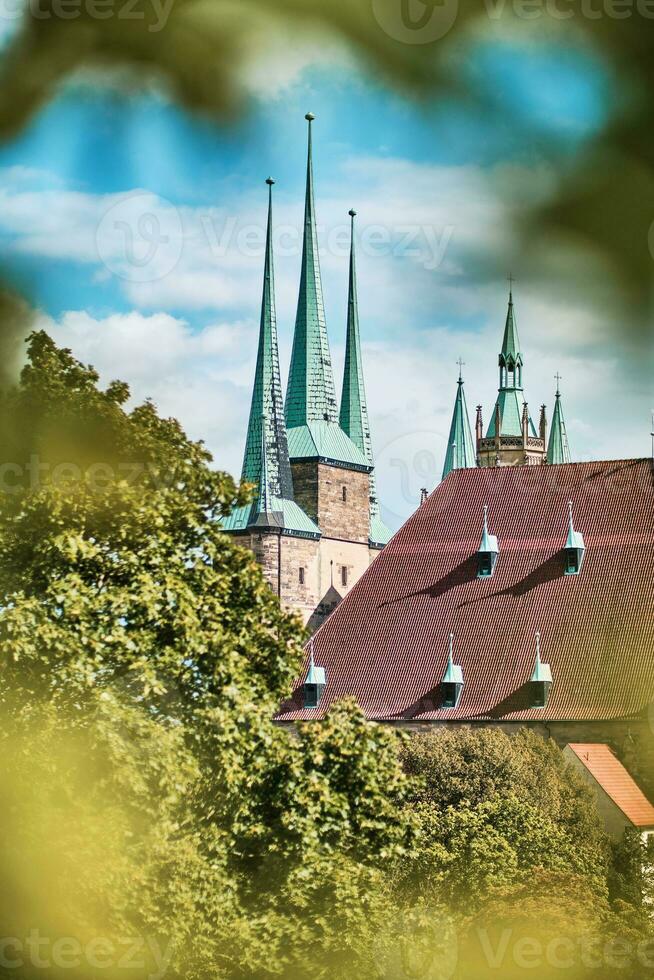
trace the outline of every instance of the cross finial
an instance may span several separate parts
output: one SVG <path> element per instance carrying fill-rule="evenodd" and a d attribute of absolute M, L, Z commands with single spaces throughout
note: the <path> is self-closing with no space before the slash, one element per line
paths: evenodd
<path fill-rule="evenodd" d="M 510 294 L 512 291 L 512 286 L 515 281 L 516 281 L 512 274 L 513 273 L 509 273 L 507 280 L 509 282 L 510 288 Z"/>
<path fill-rule="evenodd" d="M 465 366 L 465 363 L 461 357 L 459 357 L 456 363 L 459 367 L 459 381 L 462 381 L 462 367 Z"/>
<path fill-rule="evenodd" d="M 557 396 L 560 395 L 560 382 L 562 379 L 562 377 L 558 371 L 557 372 L 554 377 L 557 383 L 557 390 L 556 392 Z"/>

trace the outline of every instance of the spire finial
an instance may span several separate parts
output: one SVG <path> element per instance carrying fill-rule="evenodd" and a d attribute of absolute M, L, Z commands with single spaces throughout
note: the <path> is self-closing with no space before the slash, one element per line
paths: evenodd
<path fill-rule="evenodd" d="M 573 502 L 569 500 L 569 526 L 572 531 L 574 529 L 573 518 Z"/>
<path fill-rule="evenodd" d="M 454 634 L 450 631 L 449 638 L 449 658 L 450 664 L 453 660 L 453 648 Z"/>
<path fill-rule="evenodd" d="M 275 184 L 275 180 L 271 177 L 270 176 L 266 179 L 265 183 L 271 187 Z"/>
<path fill-rule="evenodd" d="M 315 119 L 315 115 L 311 112 L 307 112 L 305 115 L 305 119 L 310 123 Z"/>
<path fill-rule="evenodd" d="M 310 657 L 310 666 L 311 668 L 315 667 L 314 654 L 314 644 L 313 639 L 310 643 L 309 647 Z"/>
<path fill-rule="evenodd" d="M 462 374 L 462 367 L 465 366 L 465 363 L 461 357 L 459 357 L 456 363 L 459 367 L 459 383 L 463 383 Z"/>
<path fill-rule="evenodd" d="M 348 211 L 348 215 L 353 219 L 356 215 L 357 213 L 355 209 L 353 208 L 352 208 Z"/>
<path fill-rule="evenodd" d="M 509 297 L 511 301 L 512 299 L 512 286 L 515 281 L 516 281 L 511 272 L 510 272 L 507 278 L 508 283 L 509 282 L 510 290 Z"/>
<path fill-rule="evenodd" d="M 484 529 L 487 533 L 488 529 L 488 505 L 484 505 Z"/>
<path fill-rule="evenodd" d="M 537 631 L 535 635 L 536 639 L 536 653 L 537 663 L 540 664 L 540 632 Z"/>
<path fill-rule="evenodd" d="M 560 397 L 560 382 L 562 379 L 562 377 L 558 371 L 557 372 L 554 377 L 557 383 L 556 396 L 557 398 Z"/>

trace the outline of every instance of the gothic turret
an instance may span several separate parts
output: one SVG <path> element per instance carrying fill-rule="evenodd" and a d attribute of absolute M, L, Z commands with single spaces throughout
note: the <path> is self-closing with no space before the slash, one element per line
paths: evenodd
<path fill-rule="evenodd" d="M 279 362 L 275 302 L 272 236 L 272 178 L 268 178 L 268 217 L 258 350 L 253 391 L 241 478 L 245 482 L 255 484 L 257 491 L 252 504 L 234 510 L 224 521 L 225 530 L 237 532 L 251 528 L 277 530 L 317 538 L 321 531 L 293 500 L 293 487 L 284 414 Z"/>
<path fill-rule="evenodd" d="M 524 364 L 518 332 L 512 293 L 510 288 L 507 314 L 501 351 L 499 355 L 499 387 L 497 400 L 485 438 L 477 437 L 477 454 L 480 466 L 530 464 L 544 462 L 546 454 L 545 442 L 542 430 L 538 433 L 529 414 L 523 391 L 523 368 Z"/>
<path fill-rule="evenodd" d="M 300 284 L 285 411 L 288 430 L 290 458 L 294 460 L 319 460 L 369 472 L 370 467 L 362 452 L 340 428 L 330 352 L 324 311 L 316 227 L 313 182 L 312 139 L 312 122 L 315 117 L 307 112 L 308 130 L 308 144 L 303 246 Z"/>
<path fill-rule="evenodd" d="M 357 290 L 354 230 L 354 219 L 356 212 L 352 209 L 348 212 L 351 220 L 351 237 L 345 363 L 339 421 L 343 430 L 361 452 L 371 469 L 370 476 L 370 547 L 380 547 L 387 543 L 391 536 L 391 532 L 384 524 L 381 518 L 374 471 L 374 463 L 362 363 Z"/>
<path fill-rule="evenodd" d="M 547 460 L 549 464 L 571 463 L 571 458 L 565 422 L 562 407 L 560 388 L 559 383 L 561 378 L 557 373 L 557 386 L 553 416 L 547 454 Z"/>
<path fill-rule="evenodd" d="M 442 480 L 454 469 L 475 467 L 476 463 L 476 458 L 465 397 L 462 369 L 463 362 L 459 361 L 459 375 L 454 408 L 447 446 L 442 476 Z"/>

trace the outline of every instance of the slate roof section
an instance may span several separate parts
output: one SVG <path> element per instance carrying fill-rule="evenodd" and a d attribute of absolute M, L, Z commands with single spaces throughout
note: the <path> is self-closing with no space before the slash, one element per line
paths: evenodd
<path fill-rule="evenodd" d="M 452 471 L 384 549 L 312 639 L 316 661 L 327 668 L 328 684 L 318 712 L 304 714 L 298 694 L 281 707 L 280 719 L 289 721 L 321 714 L 333 700 L 353 694 L 369 718 L 388 721 L 561 720 L 603 720 L 642 716 L 654 699 L 654 467 L 650 459 L 573 464 L 464 469 Z M 457 658 L 466 681 L 457 709 L 441 709 L 439 686 L 447 665 L 447 636 L 455 633 Z M 501 550 L 493 577 L 477 579 L 480 516 L 488 504 Z M 531 708 L 528 685 L 534 666 L 534 634 L 540 631 L 542 660 L 551 666 L 554 682 L 546 708 Z M 569 520 L 568 501 L 574 501 L 575 525 L 585 533 L 586 558 L 579 576 L 564 576 L 564 548 Z"/>
<path fill-rule="evenodd" d="M 570 743 L 567 747 L 572 751 L 600 787 L 618 807 L 635 828 L 654 828 L 654 807 L 650 802 L 612 751 L 608 745 L 601 743 Z"/>

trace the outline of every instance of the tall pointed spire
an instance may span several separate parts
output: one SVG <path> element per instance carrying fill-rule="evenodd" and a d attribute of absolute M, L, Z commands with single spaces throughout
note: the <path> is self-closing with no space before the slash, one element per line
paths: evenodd
<path fill-rule="evenodd" d="M 307 113 L 305 117 L 308 123 L 308 144 L 303 244 L 300 285 L 286 404 L 286 420 L 289 428 L 300 426 L 309 422 L 324 421 L 338 422 L 338 414 L 331 359 L 324 312 L 316 226 L 313 183 L 312 130 L 313 114 Z"/>
<path fill-rule="evenodd" d="M 350 209 L 349 214 L 351 221 L 351 240 L 349 274 L 345 363 L 339 421 L 342 429 L 361 452 L 370 467 L 374 467 L 374 460 L 363 374 L 358 309 L 355 250 L 354 221 L 356 214 L 355 209 Z M 379 501 L 377 495 L 374 469 L 370 471 L 370 514 L 371 522 L 370 539 L 376 544 L 386 544 L 392 534 L 381 521 Z"/>
<path fill-rule="evenodd" d="M 501 352 L 499 356 L 499 364 L 501 369 L 500 380 L 500 387 L 522 387 L 522 366 L 523 362 L 517 328 L 512 293 L 512 277 L 509 277 L 511 285 L 510 289 L 507 314 Z"/>
<path fill-rule="evenodd" d="M 524 433 L 523 419 L 525 403 L 522 388 L 523 357 L 521 353 L 511 288 L 509 294 L 508 308 L 501 351 L 499 355 L 499 391 L 496 405 L 501 421 L 501 436 L 523 437 Z M 496 438 L 497 418 L 497 410 L 492 414 L 486 438 Z M 533 421 L 527 416 L 529 438 L 536 438 L 537 434 Z M 513 278 L 509 277 L 510 283 L 513 284 Z"/>
<path fill-rule="evenodd" d="M 556 374 L 557 387 L 547 454 L 547 461 L 551 464 L 571 463 L 571 456 L 562 406 L 560 387 L 560 375 Z"/>
<path fill-rule="evenodd" d="M 476 457 L 466 402 L 462 372 L 463 361 L 459 360 L 459 376 L 457 384 L 457 391 L 442 475 L 443 480 L 453 469 L 476 467 Z"/>
<path fill-rule="evenodd" d="M 320 530 L 293 501 L 293 487 L 284 412 L 279 360 L 275 302 L 272 232 L 272 187 L 275 181 L 269 177 L 266 181 L 268 188 L 268 215 L 258 349 L 254 383 L 241 479 L 257 486 L 256 496 L 252 504 L 235 510 L 224 521 L 225 530 L 238 531 L 254 526 L 286 527 L 297 532 L 318 536 Z"/>
<path fill-rule="evenodd" d="M 292 459 L 320 459 L 364 470 L 370 469 L 365 457 L 340 427 L 323 301 L 316 227 L 313 180 L 312 131 L 313 113 L 307 113 L 305 117 L 308 123 L 308 144 L 303 245 L 300 284 L 285 410 L 289 436 L 289 450 Z"/>

